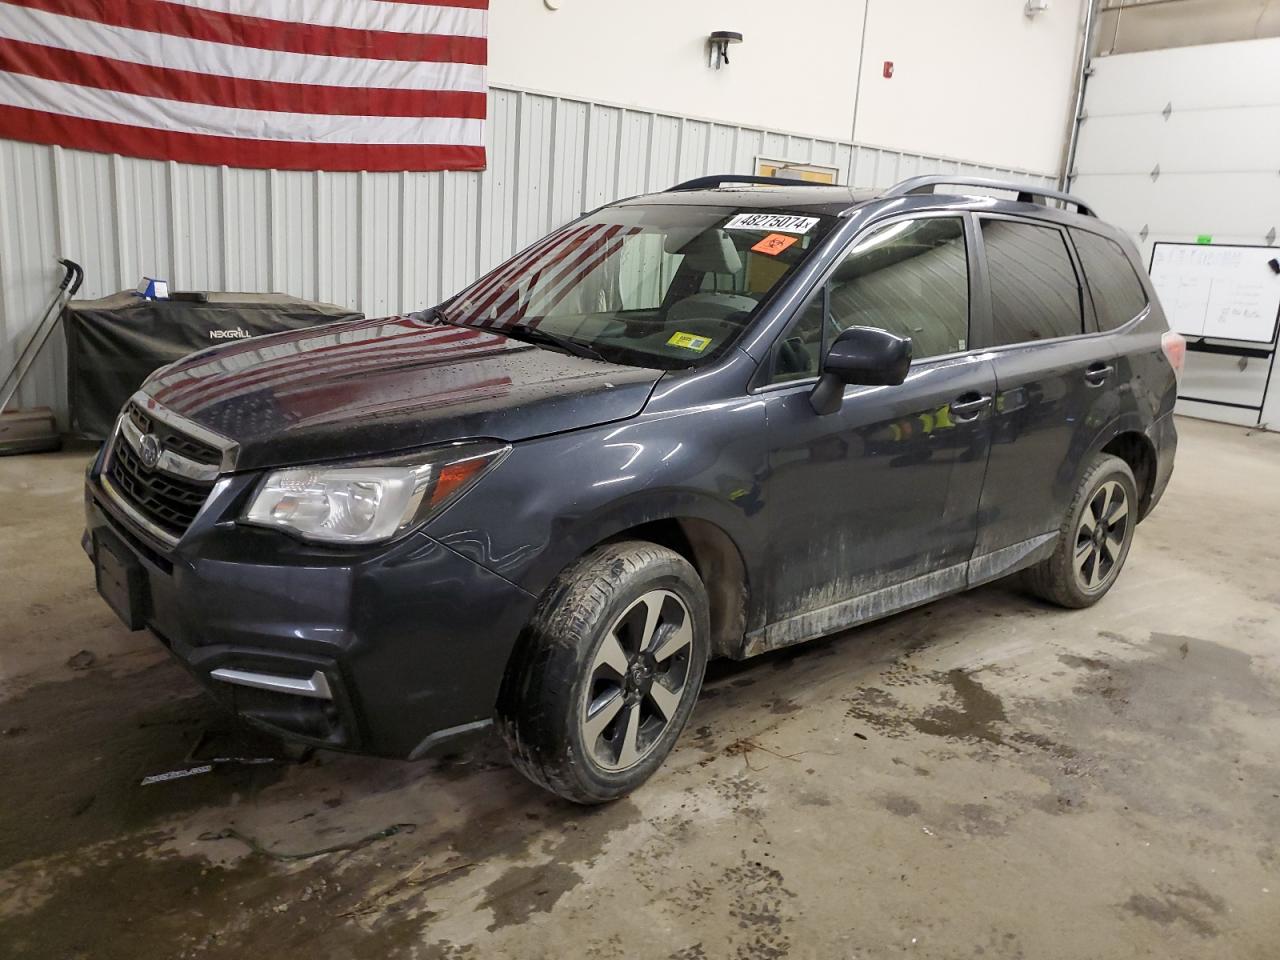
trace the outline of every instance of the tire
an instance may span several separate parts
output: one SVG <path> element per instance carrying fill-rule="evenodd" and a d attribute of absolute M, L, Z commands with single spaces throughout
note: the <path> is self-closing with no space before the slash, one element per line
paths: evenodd
<path fill-rule="evenodd" d="M 515 767 L 532 781 L 570 801 L 585 804 L 605 803 L 634 791 L 658 769 L 685 727 L 700 691 L 709 651 L 709 609 L 704 586 L 691 565 L 675 552 L 649 542 L 631 541 L 602 545 L 563 571 L 546 591 L 507 670 L 498 703 L 497 721 Z"/>
<path fill-rule="evenodd" d="M 1128 555 L 1138 518 L 1138 493 L 1133 473 L 1124 461 L 1112 455 L 1099 455 L 1085 471 L 1060 529 L 1056 548 L 1052 556 L 1025 570 L 1024 582 L 1032 593 L 1052 603 L 1069 608 L 1085 608 L 1099 601 L 1114 585 Z M 1101 532 L 1096 534 L 1100 513 L 1107 521 Z M 1123 499 L 1116 500 L 1117 491 Z"/>

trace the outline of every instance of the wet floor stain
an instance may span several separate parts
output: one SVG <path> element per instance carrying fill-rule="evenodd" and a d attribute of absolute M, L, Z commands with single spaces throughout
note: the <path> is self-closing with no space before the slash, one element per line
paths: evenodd
<path fill-rule="evenodd" d="M 612 834 L 640 820 L 641 813 L 631 800 L 623 799 L 608 806 L 588 810 L 582 814 L 582 822 L 573 821 L 565 822 L 556 838 L 548 840 L 537 854 L 538 863 L 522 863 L 509 867 L 485 888 L 481 908 L 491 910 L 493 918 L 487 929 L 491 932 L 527 921 L 533 914 L 549 912 L 562 896 L 582 883 L 584 869 L 592 866 L 607 845 Z"/>
<path fill-rule="evenodd" d="M 954 669 L 946 672 L 945 678 L 957 705 L 931 708 L 924 717 L 908 720 L 916 730 L 927 735 L 998 744 L 1005 743 L 1003 735 L 995 725 L 1005 723 L 1007 717 L 1003 703 L 1000 698 L 988 690 L 971 674 L 959 669 Z"/>
<path fill-rule="evenodd" d="M 1194 882 L 1181 886 L 1166 884 L 1158 885 L 1156 894 L 1135 893 L 1121 906 L 1126 912 L 1166 927 L 1180 924 L 1199 937 L 1209 939 L 1220 935 L 1215 920 L 1226 912 L 1227 904 L 1223 899 L 1210 893 Z"/>
<path fill-rule="evenodd" d="M 1073 668 L 1098 671 L 1107 669 L 1107 662 L 1097 658 L 1081 656 L 1070 654 L 1059 654 L 1057 658 L 1060 663 Z"/>
<path fill-rule="evenodd" d="M 526 922 L 535 913 L 549 912 L 563 895 L 583 882 L 582 875 L 566 864 L 550 863 L 536 866 L 519 866 L 510 868 L 486 888 L 486 895 L 479 907 L 491 911 L 494 919 L 486 928 L 490 932 Z"/>
<path fill-rule="evenodd" d="M 921 812 L 921 806 L 914 798 L 901 794 L 888 794 L 878 798 L 879 804 L 888 811 L 898 817 L 909 817 L 917 815 Z"/>
<path fill-rule="evenodd" d="M 0 870 L 17 863 L 119 836 L 123 832 L 144 830 L 166 818 L 223 800 L 230 792 L 249 798 L 284 776 L 284 763 L 228 767 L 217 778 L 196 776 L 155 787 L 139 787 L 142 777 L 194 765 L 186 759 L 200 736 L 237 734 L 237 755 L 269 756 L 281 746 L 270 738 L 255 737 L 235 723 L 174 664 L 163 662 L 122 679 L 100 669 L 77 673 L 73 679 L 36 686 L 16 699 L 0 702 L 0 729 L 14 732 L 0 740 L 6 774 L 0 780 Z"/>

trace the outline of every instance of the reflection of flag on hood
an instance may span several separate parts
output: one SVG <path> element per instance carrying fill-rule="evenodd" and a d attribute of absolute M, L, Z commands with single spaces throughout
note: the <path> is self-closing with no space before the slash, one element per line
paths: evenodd
<path fill-rule="evenodd" d="M 192 356 L 161 373 L 149 388 L 156 401 L 180 412 L 199 411 L 203 417 L 212 417 L 229 400 L 250 395 L 255 398 L 252 405 L 229 405 L 238 417 L 250 417 L 255 432 L 264 422 L 278 428 L 311 415 L 305 397 L 319 385 L 327 395 L 344 388 L 340 381 L 349 379 L 352 395 L 361 392 L 360 378 L 381 375 L 402 365 L 420 365 L 438 358 L 445 360 L 497 350 L 507 341 L 491 332 L 419 321 L 411 316 L 328 325 L 312 331 L 251 340 Z M 243 432 L 243 426 L 222 420 L 216 428 L 236 437 Z"/>
<path fill-rule="evenodd" d="M 0 0 L 0 137 L 148 158 L 244 167 L 326 170 L 395 170 L 484 169 L 484 120 L 486 112 L 487 0 L 159 0 Z"/>

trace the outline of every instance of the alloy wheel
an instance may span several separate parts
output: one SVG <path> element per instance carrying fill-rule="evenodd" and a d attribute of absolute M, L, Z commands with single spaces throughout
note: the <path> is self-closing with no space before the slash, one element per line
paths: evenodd
<path fill-rule="evenodd" d="M 674 719 L 685 695 L 690 673 L 693 635 L 693 619 L 683 600 L 674 592 L 659 589 L 647 592 L 634 601 L 609 627 L 593 657 L 580 711 L 581 740 L 596 766 L 613 773 L 635 766 L 651 752 Z"/>
<path fill-rule="evenodd" d="M 1122 484 L 1113 479 L 1100 485 L 1086 505 L 1077 530 L 1073 559 L 1073 568 L 1078 586 L 1087 593 L 1095 593 L 1105 588 L 1117 573 L 1131 529 L 1132 518 L 1129 499 Z"/>

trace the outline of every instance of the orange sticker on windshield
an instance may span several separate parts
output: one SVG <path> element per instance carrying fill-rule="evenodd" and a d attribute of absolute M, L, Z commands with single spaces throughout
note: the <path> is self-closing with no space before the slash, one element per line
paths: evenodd
<path fill-rule="evenodd" d="M 772 256 L 776 256 L 798 241 L 798 237 L 775 233 L 771 233 L 751 247 L 752 251 Z"/>

